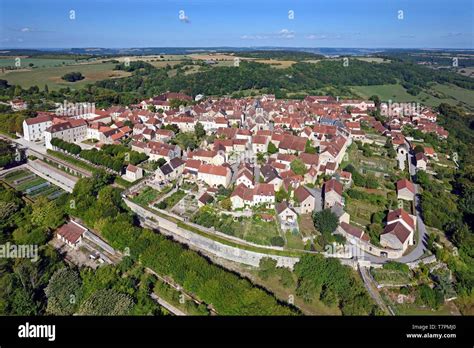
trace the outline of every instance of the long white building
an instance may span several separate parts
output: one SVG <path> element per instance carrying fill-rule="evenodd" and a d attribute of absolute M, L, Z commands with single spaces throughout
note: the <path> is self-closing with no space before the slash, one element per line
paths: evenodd
<path fill-rule="evenodd" d="M 23 135 L 25 140 L 30 141 L 40 141 L 44 140 L 44 133 L 52 124 L 52 117 L 48 115 L 45 115 L 27 119 L 23 121 Z"/>
<path fill-rule="evenodd" d="M 53 149 L 53 146 L 50 141 L 54 138 L 58 138 L 70 143 L 79 142 L 87 138 L 87 122 L 81 119 L 77 120 L 72 119 L 58 124 L 55 124 L 45 130 L 44 134 L 45 136 L 45 144 L 47 149 Z"/>

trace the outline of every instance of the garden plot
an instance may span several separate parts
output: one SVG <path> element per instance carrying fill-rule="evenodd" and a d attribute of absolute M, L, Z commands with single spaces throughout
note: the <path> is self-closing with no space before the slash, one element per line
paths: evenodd
<path fill-rule="evenodd" d="M 378 177 L 382 177 L 386 174 L 394 173 L 394 169 L 397 164 L 396 160 L 387 157 L 375 155 L 375 154 L 369 157 L 365 157 L 360 150 L 356 148 L 350 150 L 348 156 L 349 163 L 353 165 L 363 174 L 372 173 Z"/>
<path fill-rule="evenodd" d="M 364 227 L 370 224 L 372 215 L 382 209 L 382 207 L 360 200 L 349 198 L 346 202 L 346 210 L 349 214 L 351 216 L 351 220 L 356 223 Z"/>
<path fill-rule="evenodd" d="M 18 191 L 23 193 L 30 198 L 34 200 L 42 196 L 46 197 L 50 200 L 54 200 L 63 194 L 65 192 L 63 190 L 46 180 L 27 170 L 22 169 L 20 170 L 14 171 L 7 174 L 3 178 L 7 183 Z"/>
<path fill-rule="evenodd" d="M 378 269 L 371 269 L 371 274 L 372 272 L 373 277 L 378 284 L 386 286 L 401 286 L 412 285 L 414 281 L 413 277 L 412 277 L 411 273 L 407 273 L 399 270 L 392 270 L 380 268 Z"/>
<path fill-rule="evenodd" d="M 172 207 L 171 212 L 183 217 L 186 219 L 190 219 L 197 211 L 199 208 L 197 200 L 193 195 L 186 195 L 186 196 L 182 198 L 179 202 Z"/>

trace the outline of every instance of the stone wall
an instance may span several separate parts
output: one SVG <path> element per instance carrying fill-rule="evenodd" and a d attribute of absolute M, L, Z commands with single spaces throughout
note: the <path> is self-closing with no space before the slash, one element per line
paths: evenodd
<path fill-rule="evenodd" d="M 176 223 L 163 218 L 143 208 L 127 199 L 123 199 L 130 209 L 142 217 L 146 218 L 145 224 L 153 228 L 159 229 L 161 233 L 172 237 L 179 242 L 186 244 L 195 249 L 210 253 L 218 257 L 228 260 L 256 267 L 258 267 L 261 259 L 265 257 L 271 258 L 277 261 L 277 266 L 282 267 L 287 267 L 291 269 L 299 260 L 299 258 L 282 256 L 245 250 L 218 242 L 187 230 L 178 227 Z"/>
<path fill-rule="evenodd" d="M 68 192 L 72 192 L 75 185 L 78 180 L 78 178 L 67 174 L 45 163 L 40 160 L 35 160 L 33 161 L 28 161 L 27 166 L 32 172 L 58 186 Z"/>

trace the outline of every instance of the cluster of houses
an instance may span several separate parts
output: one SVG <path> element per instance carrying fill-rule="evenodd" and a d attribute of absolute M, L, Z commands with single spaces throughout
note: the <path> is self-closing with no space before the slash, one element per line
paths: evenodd
<path fill-rule="evenodd" d="M 79 144 L 85 140 L 93 140 L 98 148 L 103 144 L 123 144 L 126 139 L 132 150 L 147 154 L 150 160 L 164 162 L 155 172 L 152 179 L 162 183 L 184 178 L 207 187 L 206 197 L 212 197 L 219 187 L 232 188 L 230 196 L 232 210 L 243 210 L 261 206 L 276 210 L 279 221 L 294 223 L 299 215 L 330 208 L 338 217 L 343 233 L 363 241 L 369 240 L 366 233 L 349 224 L 349 216 L 344 210 L 343 192 L 352 182 L 351 174 L 340 169 L 340 165 L 348 148 L 354 140 L 367 141 L 363 127 L 371 127 L 377 132 L 391 139 L 396 150 L 408 152 L 407 143 L 401 128 L 408 123 L 423 132 L 434 132 L 441 137 L 447 137 L 447 132 L 436 124 L 436 115 L 429 108 L 408 114 L 392 110 L 385 125 L 369 115 L 375 108 L 375 102 L 362 100 L 339 100 L 329 96 L 309 96 L 302 100 L 278 100 L 272 95 L 265 95 L 257 99 L 203 98 L 194 103 L 192 97 L 179 93 L 166 93 L 127 107 L 118 106 L 66 117 L 52 113 L 42 112 L 36 117 L 25 120 L 23 124 L 24 138 L 29 141 L 44 142 L 46 148 L 54 149 L 51 139 L 58 138 Z M 415 220 L 404 210 L 391 211 L 380 244 L 387 248 L 404 249 L 413 242 Z M 193 132 L 199 123 L 208 135 L 198 149 L 183 149 L 171 143 L 177 132 Z M 397 183 L 397 192 L 400 199 L 414 199 L 415 191 L 412 183 L 408 180 Z M 432 148 L 425 148 L 424 152 L 416 154 L 417 168 L 426 170 L 427 161 L 436 156 Z M 134 182 L 143 177 L 143 169 L 129 164 L 124 178 Z M 315 182 L 322 176 L 332 178 L 324 183 L 321 189 L 315 187 Z M 184 100 L 188 106 L 172 108 L 172 100 Z M 304 171 L 294 171 L 291 166 L 296 160 L 304 166 Z M 286 193 L 286 199 L 277 203 L 276 195 L 280 191 Z M 265 155 L 257 161 L 259 153 Z"/>

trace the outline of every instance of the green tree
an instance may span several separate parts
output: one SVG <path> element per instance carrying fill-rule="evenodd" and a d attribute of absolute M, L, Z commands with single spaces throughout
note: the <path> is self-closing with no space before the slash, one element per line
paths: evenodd
<path fill-rule="evenodd" d="M 278 270 L 280 278 L 280 283 L 286 288 L 290 288 L 294 286 L 295 284 L 295 280 L 293 274 L 289 269 L 285 267 L 280 267 L 282 268 L 278 268 Z"/>
<path fill-rule="evenodd" d="M 275 194 L 275 198 L 278 203 L 279 203 L 285 200 L 289 199 L 289 194 L 282 186 Z"/>
<path fill-rule="evenodd" d="M 270 155 L 274 154 L 278 152 L 278 149 L 273 142 L 269 142 L 267 150 L 268 154 Z"/>
<path fill-rule="evenodd" d="M 202 139 L 206 134 L 206 132 L 202 123 L 198 122 L 197 122 L 194 129 L 195 135 L 197 139 Z"/>
<path fill-rule="evenodd" d="M 323 234 L 328 235 L 332 234 L 336 229 L 339 223 L 337 216 L 329 209 L 325 209 L 318 212 L 313 213 L 313 220 L 315 228 Z"/>
<path fill-rule="evenodd" d="M 62 209 L 53 201 L 49 201 L 46 197 L 42 196 L 37 199 L 33 205 L 32 213 L 30 218 L 32 223 L 39 227 L 52 230 L 56 229 L 58 227 L 64 223 L 64 213 Z"/>
<path fill-rule="evenodd" d="M 307 172 L 307 171 L 306 167 L 304 163 L 301 159 L 297 158 L 290 163 L 290 167 L 291 169 L 295 174 L 304 176 Z"/>
<path fill-rule="evenodd" d="M 265 257 L 260 260 L 259 267 L 258 275 L 264 280 L 266 280 L 270 277 L 276 274 L 276 271 L 277 261 L 273 259 L 268 257 Z"/>
<path fill-rule="evenodd" d="M 418 145 L 415 146 L 414 150 L 415 154 L 422 153 L 424 153 L 424 147 L 418 144 Z"/>
<path fill-rule="evenodd" d="M 107 316 L 126 315 L 130 313 L 133 307 L 133 301 L 131 297 L 112 289 L 102 289 L 96 291 L 81 304 L 78 313 L 81 315 L 92 315 L 96 316 L 101 315 Z"/>
<path fill-rule="evenodd" d="M 67 73 L 62 76 L 62 79 L 68 82 L 74 82 L 79 81 L 85 78 L 82 74 L 81 72 L 69 72 L 71 73 Z"/>
<path fill-rule="evenodd" d="M 305 153 L 314 154 L 318 153 L 316 148 L 312 146 L 311 141 L 308 139 L 305 146 Z"/>
<path fill-rule="evenodd" d="M 231 198 L 227 198 L 223 199 L 220 203 L 222 208 L 228 211 L 230 211 L 232 207 L 232 203 L 230 199 Z"/>
<path fill-rule="evenodd" d="M 45 289 L 45 293 L 47 298 L 47 312 L 54 315 L 70 315 L 75 312 L 81 300 L 81 280 L 77 272 L 68 268 L 62 268 L 54 273 L 50 279 L 48 285 Z"/>

